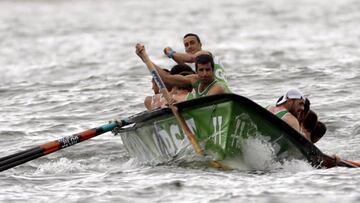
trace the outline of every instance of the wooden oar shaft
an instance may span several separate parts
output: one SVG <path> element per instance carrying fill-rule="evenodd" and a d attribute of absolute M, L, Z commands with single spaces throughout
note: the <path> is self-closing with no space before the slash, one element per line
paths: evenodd
<path fill-rule="evenodd" d="M 203 155 L 204 154 L 194 134 L 193 134 L 188 126 L 185 121 L 183 117 L 178 111 L 176 107 L 171 104 L 169 92 L 167 91 L 166 87 L 159 74 L 156 70 L 154 64 L 147 57 L 144 61 L 146 64 L 154 80 L 158 86 L 159 88 L 160 94 L 161 92 L 163 96 L 170 105 L 170 107 L 177 121 L 180 126 L 192 145 L 194 149 L 199 155 Z"/>
<path fill-rule="evenodd" d="M 356 168 L 360 167 L 360 163 L 352 161 L 345 160 L 341 159 L 338 157 L 326 155 L 324 153 L 322 160 L 321 166 L 323 167 L 330 168 L 338 166 L 352 168 Z"/>
<path fill-rule="evenodd" d="M 58 140 L 52 141 L 33 148 L 4 157 L 0 159 L 0 172 L 16 166 L 37 158 L 46 155 L 60 150 L 64 148 L 69 147 L 83 141 L 112 130 L 119 125 L 114 122 L 115 123 L 110 123 L 99 127 L 84 131 L 80 133 L 65 137 Z"/>
<path fill-rule="evenodd" d="M 360 167 L 360 163 L 358 162 L 353 161 L 349 160 L 344 160 L 347 162 L 357 167 Z"/>
<path fill-rule="evenodd" d="M 194 134 L 191 131 L 186 123 L 186 122 L 182 116 L 179 113 L 176 107 L 172 106 L 170 106 L 175 117 L 180 125 L 180 126 L 183 130 L 185 135 L 187 136 L 195 151 L 200 155 L 204 155 L 204 153 L 199 144 L 198 143 L 197 139 L 196 139 Z"/>

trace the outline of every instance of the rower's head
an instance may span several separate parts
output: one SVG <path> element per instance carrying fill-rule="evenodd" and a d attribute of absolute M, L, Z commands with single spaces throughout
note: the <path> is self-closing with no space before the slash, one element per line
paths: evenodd
<path fill-rule="evenodd" d="M 173 75 L 180 75 L 184 76 L 192 74 L 195 74 L 191 67 L 185 64 L 178 64 L 174 66 L 173 66 L 171 70 L 170 69 L 170 74 Z M 190 93 L 192 89 L 192 85 L 187 85 L 186 87 L 182 87 L 182 88 L 178 87 L 174 87 L 178 89 L 183 89 L 189 91 Z"/>
<path fill-rule="evenodd" d="M 304 122 L 304 118 L 305 119 L 307 115 L 310 110 L 310 102 L 308 98 L 305 98 L 304 107 L 304 111 L 301 112 L 298 120 L 299 120 L 300 123 Z"/>
<path fill-rule="evenodd" d="M 214 69 L 214 62 L 213 57 L 211 53 L 207 51 L 202 51 L 199 53 L 203 53 L 201 54 L 196 54 L 195 63 L 195 68 L 197 73 L 199 66 L 200 65 L 209 65 L 213 71 Z"/>
<path fill-rule="evenodd" d="M 320 139 L 323 137 L 326 132 L 327 129 L 325 124 L 319 121 L 318 121 L 314 129 L 311 133 L 311 140 L 314 144 L 315 143 Z"/>
<path fill-rule="evenodd" d="M 304 108 L 305 98 L 301 92 L 295 89 L 289 89 L 283 96 L 283 98 L 277 101 L 276 106 L 284 105 L 289 112 L 299 119 L 301 112 L 305 111 L 304 110 Z"/>
<path fill-rule="evenodd" d="M 202 47 L 201 49 L 202 45 L 199 36 L 193 33 L 189 33 L 184 36 L 183 41 L 185 49 L 185 52 L 190 54 L 194 54 L 199 51 L 201 51 Z"/>
<path fill-rule="evenodd" d="M 196 72 L 200 80 L 207 83 L 211 83 L 214 79 L 214 61 L 212 56 L 208 54 L 202 54 L 198 56 L 197 55 L 195 62 Z"/>
<path fill-rule="evenodd" d="M 196 73 L 192 70 L 190 71 L 183 71 L 178 74 L 184 76 L 190 75 Z M 192 85 L 188 85 L 185 87 L 180 88 L 178 89 L 183 89 L 189 91 L 187 92 L 191 92 L 193 88 Z"/>
<path fill-rule="evenodd" d="M 182 72 L 192 72 L 193 74 L 195 73 L 191 67 L 185 64 L 176 64 L 178 65 L 174 65 L 170 71 L 171 76 L 172 75 L 176 74 L 180 74 Z"/>
<path fill-rule="evenodd" d="M 201 55 L 206 54 L 211 56 L 212 57 L 213 57 L 212 53 L 209 51 L 205 50 L 201 50 L 195 53 L 195 58 Z"/>
<path fill-rule="evenodd" d="M 304 129 L 309 132 L 312 132 L 315 128 L 317 124 L 318 120 L 317 114 L 314 112 L 315 111 L 309 110 L 305 117 L 305 118 L 302 123 L 303 129 Z"/>

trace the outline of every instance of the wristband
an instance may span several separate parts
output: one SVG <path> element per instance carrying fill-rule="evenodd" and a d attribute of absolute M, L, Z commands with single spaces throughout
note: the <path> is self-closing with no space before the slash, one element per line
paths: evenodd
<path fill-rule="evenodd" d="M 168 58 L 173 58 L 175 53 L 177 53 L 175 51 L 171 50 L 170 53 L 167 54 Z"/>

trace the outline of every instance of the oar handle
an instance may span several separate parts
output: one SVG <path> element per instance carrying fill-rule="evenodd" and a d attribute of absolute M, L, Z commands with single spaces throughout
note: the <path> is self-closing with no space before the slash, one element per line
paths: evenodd
<path fill-rule="evenodd" d="M 36 147 L 26 150 L 4 157 L 0 158 L 0 172 L 8 169 L 35 159 L 42 156 L 58 151 L 64 148 L 69 147 L 78 143 L 89 139 L 96 136 L 112 130 L 117 127 L 121 127 L 130 123 L 126 120 L 123 120 L 106 124 L 99 127 L 87 130 L 80 133 L 74 134 L 70 136 L 64 137 L 60 139 L 46 143 Z"/>

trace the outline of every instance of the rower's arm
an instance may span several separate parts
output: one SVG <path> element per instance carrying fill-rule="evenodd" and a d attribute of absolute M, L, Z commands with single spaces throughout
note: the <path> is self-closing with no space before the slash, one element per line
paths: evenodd
<path fill-rule="evenodd" d="M 156 69 L 164 83 L 169 84 L 167 85 L 181 87 L 185 88 L 194 83 L 195 83 L 197 76 L 195 74 L 184 76 L 177 74 L 176 75 L 172 75 L 163 70 L 157 66 Z"/>
<path fill-rule="evenodd" d="M 165 55 L 173 59 L 176 63 L 180 64 L 189 63 L 194 63 L 196 58 L 194 54 L 192 54 L 177 52 L 173 51 L 170 47 L 166 47 L 164 50 Z"/>
<path fill-rule="evenodd" d="M 173 60 L 178 63 L 180 64 L 187 63 L 194 63 L 195 61 L 195 55 L 191 54 L 184 53 L 180 53 L 176 52 L 178 53 L 173 54 Z"/>
<path fill-rule="evenodd" d="M 286 122 L 292 127 L 296 130 L 301 133 L 300 130 L 300 126 L 298 121 L 295 117 L 287 115 L 286 115 L 283 120 Z"/>
<path fill-rule="evenodd" d="M 165 83 L 169 84 L 170 86 L 187 87 L 188 85 L 192 85 L 197 79 L 197 75 L 193 74 L 194 75 L 181 76 L 183 75 L 171 75 L 169 74 L 158 66 L 154 65 L 147 53 L 144 46 L 140 44 L 136 44 L 136 53 L 142 60 L 145 63 L 149 70 L 151 70 L 156 69 L 156 70 L 163 81 Z"/>

